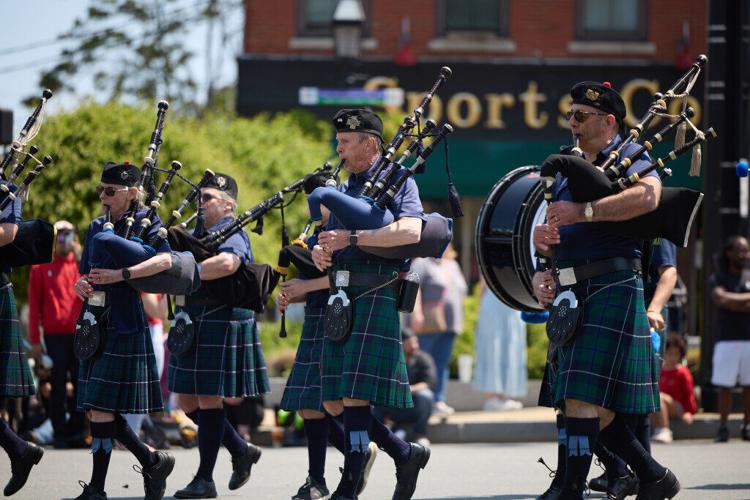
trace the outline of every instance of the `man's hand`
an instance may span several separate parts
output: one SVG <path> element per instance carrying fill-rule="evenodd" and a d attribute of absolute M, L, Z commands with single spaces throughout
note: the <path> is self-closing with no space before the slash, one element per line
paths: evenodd
<path fill-rule="evenodd" d="M 44 350 L 41 344 L 42 343 L 36 343 L 31 345 L 31 355 L 33 359 L 39 360 L 44 352 Z"/>
<path fill-rule="evenodd" d="M 320 271 L 324 271 L 332 265 L 332 259 L 331 252 L 326 250 L 319 244 L 314 246 L 312 253 L 312 258 L 315 265 Z"/>
<path fill-rule="evenodd" d="M 562 226 L 578 223 L 587 221 L 584 214 L 585 204 L 567 201 L 559 201 L 548 204 L 547 212 L 547 217 L 548 223 L 554 227 L 558 228 Z"/>
<path fill-rule="evenodd" d="M 647 312 L 647 316 L 649 323 L 650 327 L 656 330 L 661 330 L 665 327 L 665 322 L 663 316 L 660 311 L 648 310 Z"/>
<path fill-rule="evenodd" d="M 282 292 L 281 292 L 277 294 L 276 298 L 276 302 L 279 308 L 280 312 L 284 312 L 289 305 L 290 302 L 288 297 Z"/>
<path fill-rule="evenodd" d="M 318 243 L 326 250 L 331 253 L 337 250 L 343 249 L 349 245 L 349 241 L 350 231 L 341 229 L 336 230 L 326 231 L 320 233 L 318 237 Z"/>
<path fill-rule="evenodd" d="M 534 294 L 542 307 L 545 307 L 554 301 L 555 297 L 556 286 L 550 270 L 549 271 L 535 273 L 532 279 L 532 283 Z"/>
<path fill-rule="evenodd" d="M 533 234 L 533 243 L 535 248 L 541 253 L 548 252 L 550 249 L 550 245 L 556 245 L 560 243 L 559 229 L 557 227 L 547 224 L 539 224 L 534 227 Z"/>
<path fill-rule="evenodd" d="M 76 283 L 74 290 L 76 294 L 80 299 L 84 301 L 92 295 L 94 291 L 86 276 L 82 276 Z"/>
<path fill-rule="evenodd" d="M 682 415 L 681 419 L 685 424 L 690 425 L 693 423 L 693 414 L 689 413 L 690 412 L 686 412 Z"/>
<path fill-rule="evenodd" d="M 117 283 L 124 280 L 122 274 L 122 269 L 107 269 L 95 268 L 90 271 L 89 275 L 89 279 L 92 283 L 97 284 L 110 284 Z"/>
<path fill-rule="evenodd" d="M 293 302 L 298 301 L 304 298 L 307 292 L 306 281 L 301 279 L 293 279 L 288 281 L 279 283 L 281 294 L 285 295 L 289 302 Z"/>

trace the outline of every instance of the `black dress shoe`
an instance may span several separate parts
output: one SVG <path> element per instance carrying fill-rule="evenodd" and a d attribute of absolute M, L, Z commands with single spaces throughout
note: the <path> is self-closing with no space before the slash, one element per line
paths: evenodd
<path fill-rule="evenodd" d="M 134 470 L 142 474 L 143 478 L 145 495 L 145 500 L 161 500 L 165 492 L 166 486 L 166 478 L 170 475 L 174 468 L 175 460 L 172 456 L 160 451 L 155 452 L 157 460 L 154 465 L 141 469 L 134 465 Z"/>
<path fill-rule="evenodd" d="M 337 492 L 334 492 L 332 496 L 328 499 L 331 500 L 357 500 L 357 497 L 346 497 L 341 494 Z"/>
<path fill-rule="evenodd" d="M 28 446 L 26 450 L 21 456 L 10 459 L 11 463 L 11 469 L 12 475 L 4 489 L 4 496 L 11 496 L 22 488 L 26 482 L 33 466 L 39 463 L 44 453 L 43 449 L 35 444 L 28 442 Z"/>
<path fill-rule="evenodd" d="M 667 470 L 665 476 L 661 479 L 657 481 L 647 482 L 640 482 L 639 491 L 636 500 L 661 500 L 673 498 L 680 490 L 680 483 L 674 474 L 668 469 Z"/>
<path fill-rule="evenodd" d="M 556 500 L 561 499 L 562 489 L 556 486 L 550 486 L 546 491 L 536 498 L 536 500 Z"/>
<path fill-rule="evenodd" d="M 608 484 L 608 480 L 607 473 L 605 472 L 599 476 L 590 480 L 588 484 L 590 490 L 600 492 L 607 492 Z"/>
<path fill-rule="evenodd" d="M 246 484 L 250 477 L 253 464 L 257 463 L 262 453 L 261 448 L 250 443 L 248 443 L 246 453 L 236 457 L 232 457 L 232 467 L 233 471 L 229 483 L 228 488 L 231 490 L 235 490 Z"/>
<path fill-rule="evenodd" d="M 182 499 L 191 499 L 214 498 L 218 497 L 215 485 L 213 481 L 208 481 L 197 476 L 195 476 L 193 480 L 184 488 L 177 491 L 174 495 L 175 498 Z"/>
<path fill-rule="evenodd" d="M 97 489 L 94 485 L 87 485 L 84 481 L 79 481 L 79 485 L 84 488 L 83 493 L 73 500 L 107 500 L 107 496 L 105 492 Z"/>
<path fill-rule="evenodd" d="M 621 477 L 615 479 L 610 482 L 606 492 L 608 500 L 623 500 L 628 496 L 636 495 L 639 490 L 639 482 L 638 478 L 631 474 L 627 474 L 629 475 Z M 589 483 L 589 487 L 591 488 L 591 483 Z"/>
<path fill-rule="evenodd" d="M 392 500 L 410 500 L 415 491 L 418 475 L 421 469 L 425 467 L 430 457 L 430 449 L 416 443 L 410 443 L 410 455 L 408 460 L 403 464 L 397 465 L 396 472 L 397 484 L 393 495 Z"/>
<path fill-rule="evenodd" d="M 359 483 L 356 492 L 357 496 L 361 495 L 365 488 L 367 484 L 369 477 L 370 472 L 376 458 L 378 449 L 376 444 L 371 441 L 365 454 L 365 458 Z"/>
<path fill-rule="evenodd" d="M 329 498 L 330 493 L 326 485 L 309 476 L 308 476 L 304 484 L 299 489 L 295 496 L 292 497 L 292 500 L 323 500 Z"/>

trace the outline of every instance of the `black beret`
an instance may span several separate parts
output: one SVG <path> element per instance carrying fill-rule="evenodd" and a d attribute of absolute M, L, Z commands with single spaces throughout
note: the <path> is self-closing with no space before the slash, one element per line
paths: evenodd
<path fill-rule="evenodd" d="M 382 139 L 383 127 L 383 123 L 380 117 L 369 108 L 354 108 L 352 109 L 342 109 L 337 112 L 333 118 L 333 124 L 338 132 L 355 132 L 355 131 L 368 133 L 376 136 Z"/>
<path fill-rule="evenodd" d="M 105 184 L 110 184 L 131 187 L 137 186 L 140 180 L 141 172 L 136 166 L 128 163 L 124 163 L 120 164 L 112 162 L 107 162 L 104 167 L 101 177 L 101 182 Z"/>
<path fill-rule="evenodd" d="M 205 184 L 205 188 L 213 188 L 219 190 L 228 194 L 233 200 L 237 200 L 238 188 L 236 181 L 230 176 L 225 174 L 217 173 Z"/>
<path fill-rule="evenodd" d="M 573 103 L 591 106 L 609 114 L 613 114 L 621 125 L 626 115 L 626 108 L 623 100 L 619 93 L 612 88 L 609 82 L 600 83 L 588 81 L 584 81 L 573 86 L 570 93 Z"/>

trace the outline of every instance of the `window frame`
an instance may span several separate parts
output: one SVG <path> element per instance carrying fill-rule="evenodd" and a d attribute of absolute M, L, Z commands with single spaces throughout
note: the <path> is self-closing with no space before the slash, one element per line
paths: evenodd
<path fill-rule="evenodd" d="M 455 34 L 460 35 L 474 35 L 489 34 L 506 39 L 509 35 L 510 27 L 510 0 L 495 0 L 499 5 L 499 24 L 497 30 L 477 29 L 450 30 L 447 28 L 446 17 L 447 9 L 446 0 L 438 0 L 436 12 L 437 16 L 437 36 L 442 37 Z"/>
<path fill-rule="evenodd" d="M 584 26 L 584 21 L 585 13 L 584 4 L 585 0 L 576 0 L 576 40 L 583 41 L 644 42 L 649 41 L 648 11 L 649 5 L 648 0 L 635 0 L 639 9 L 637 22 L 638 28 L 633 31 L 626 31 L 604 30 L 599 31 L 591 30 L 587 30 Z"/>
<path fill-rule="evenodd" d="M 304 38 L 332 38 L 334 35 L 332 25 L 330 29 L 316 28 L 309 28 L 306 24 L 303 18 L 304 7 L 304 3 L 311 0 L 296 0 L 296 36 Z M 360 0 L 362 6 L 365 14 L 365 20 L 362 34 L 363 38 L 369 37 L 370 31 L 370 24 L 371 4 L 371 0 Z"/>

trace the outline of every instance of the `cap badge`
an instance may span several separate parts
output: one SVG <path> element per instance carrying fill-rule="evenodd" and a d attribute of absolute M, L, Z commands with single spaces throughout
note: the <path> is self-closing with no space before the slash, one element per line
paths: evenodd
<path fill-rule="evenodd" d="M 127 171 L 122 171 L 120 174 L 121 179 L 126 180 L 129 176 Z"/>
<path fill-rule="evenodd" d="M 597 101 L 601 94 L 601 93 L 593 89 L 587 89 L 585 93 L 585 97 L 590 101 Z"/>
<path fill-rule="evenodd" d="M 220 176 L 216 178 L 216 183 L 219 187 L 223 189 L 226 185 L 227 182 L 225 177 Z"/>
<path fill-rule="evenodd" d="M 350 116 L 347 120 L 346 125 L 352 130 L 356 130 L 360 125 L 360 119 L 356 116 Z"/>

